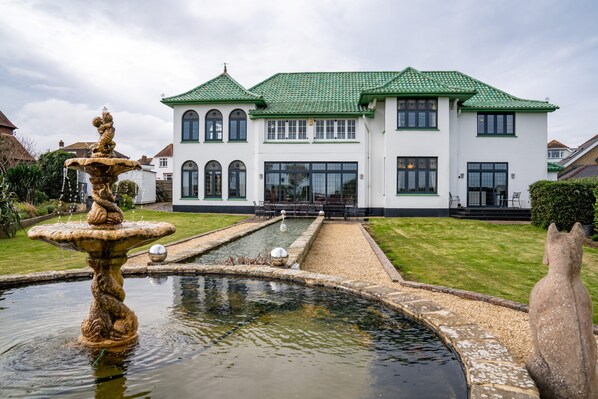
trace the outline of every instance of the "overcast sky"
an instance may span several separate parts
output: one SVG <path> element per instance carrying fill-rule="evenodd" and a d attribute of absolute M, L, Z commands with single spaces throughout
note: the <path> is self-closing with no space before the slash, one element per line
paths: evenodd
<path fill-rule="evenodd" d="M 542 100 L 547 98 L 561 108 L 548 117 L 548 139 L 556 139 L 573 148 L 598 133 L 597 122 L 589 117 L 598 114 L 598 1 L 451 0 L 429 1 L 377 0 L 359 1 L 321 0 L 285 1 L 103 0 L 0 0 L 0 109 L 18 127 L 17 134 L 33 139 L 39 152 L 57 149 L 58 142 L 95 141 L 98 136 L 90 121 L 107 105 L 115 120 L 117 150 L 137 160 L 142 154 L 153 156 L 172 140 L 172 109 L 160 103 L 161 94 L 168 96 L 180 94 L 220 74 L 225 61 L 232 77 L 248 88 L 278 72 L 311 71 L 360 71 L 401 70 L 408 66 L 421 70 L 458 70 L 519 97 Z"/>

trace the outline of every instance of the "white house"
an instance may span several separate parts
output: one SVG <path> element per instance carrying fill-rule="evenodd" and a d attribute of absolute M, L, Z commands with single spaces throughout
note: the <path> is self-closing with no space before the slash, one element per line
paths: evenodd
<path fill-rule="evenodd" d="M 134 204 L 147 204 L 156 202 L 156 172 L 152 170 L 153 165 L 141 165 L 142 169 L 130 171 L 123 173 L 118 176 L 118 181 L 129 180 L 135 182 L 138 187 L 138 192 L 134 200 Z"/>
<path fill-rule="evenodd" d="M 559 108 L 544 101 L 520 99 L 459 72 L 453 71 L 421 72 L 409 67 L 400 72 L 349 72 L 279 73 L 246 90 L 226 72 L 183 94 L 161 99 L 174 110 L 173 206 L 175 211 L 220 212 L 251 212 L 254 201 L 327 202 L 355 203 L 372 215 L 401 216 L 417 215 L 447 216 L 449 208 L 449 193 L 460 197 L 463 207 L 493 207 L 504 205 L 513 192 L 522 192 L 522 205 L 529 206 L 527 188 L 532 182 L 547 178 L 547 114 Z"/>
<path fill-rule="evenodd" d="M 156 178 L 159 180 L 172 180 L 173 176 L 173 144 L 169 144 L 154 156 L 153 161 L 156 173 Z"/>

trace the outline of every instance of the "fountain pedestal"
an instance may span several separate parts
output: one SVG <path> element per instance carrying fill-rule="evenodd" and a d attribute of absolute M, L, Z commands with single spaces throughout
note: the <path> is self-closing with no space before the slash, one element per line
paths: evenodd
<path fill-rule="evenodd" d="M 29 238 L 42 240 L 65 249 L 75 250 L 88 253 L 87 264 L 94 271 L 91 287 L 93 297 L 88 316 L 82 323 L 80 341 L 88 346 L 105 348 L 126 345 L 137 337 L 138 322 L 135 313 L 124 304 L 125 295 L 121 268 L 127 260 L 127 253 L 130 249 L 146 244 L 166 235 L 174 233 L 175 228 L 171 223 L 123 222 L 123 211 L 116 205 L 112 186 L 118 179 L 118 175 L 127 171 L 141 169 L 139 162 L 124 159 L 114 158 L 114 130 L 111 115 L 105 110 L 101 117 L 95 118 L 93 122 L 101 136 L 99 141 L 92 147 L 93 157 L 69 159 L 65 162 L 66 166 L 89 174 L 92 187 L 92 198 L 94 202 L 87 216 L 87 223 L 60 223 L 52 225 L 35 226 L 28 231 Z"/>

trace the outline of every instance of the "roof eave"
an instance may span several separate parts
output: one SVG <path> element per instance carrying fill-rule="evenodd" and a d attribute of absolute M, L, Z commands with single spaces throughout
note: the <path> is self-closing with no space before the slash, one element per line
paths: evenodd
<path fill-rule="evenodd" d="M 382 101 L 383 100 L 388 97 L 407 98 L 418 98 L 441 97 L 447 97 L 450 99 L 458 99 L 463 102 L 468 100 L 476 94 L 475 92 L 447 93 L 432 92 L 404 93 L 391 92 L 379 93 L 372 93 L 362 92 L 359 101 L 359 105 L 366 105 L 375 99 Z"/>
<path fill-rule="evenodd" d="M 509 112 L 532 113 L 540 113 L 544 112 L 548 113 L 556 111 L 559 107 L 558 106 L 542 108 L 518 107 L 487 107 L 465 106 L 460 107 L 462 112 Z"/>
<path fill-rule="evenodd" d="M 323 118 L 332 118 L 355 117 L 365 116 L 373 119 L 375 111 L 373 110 L 369 110 L 350 112 L 325 112 L 281 113 L 269 113 L 261 112 L 254 110 L 249 112 L 250 119 L 290 119 Z"/>
<path fill-rule="evenodd" d="M 232 99 L 210 100 L 176 100 L 162 99 L 160 102 L 172 108 L 176 105 L 204 104 L 220 104 L 243 103 L 254 104 L 260 106 L 265 106 L 266 102 L 262 99 Z"/>

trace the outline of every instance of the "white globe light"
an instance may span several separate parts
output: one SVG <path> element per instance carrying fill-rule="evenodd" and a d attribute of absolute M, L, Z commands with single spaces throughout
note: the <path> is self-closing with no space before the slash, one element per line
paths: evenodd
<path fill-rule="evenodd" d="M 275 266 L 282 266 L 286 265 L 288 258 L 288 253 L 284 248 L 278 247 L 272 250 L 270 255 L 271 255 L 272 264 Z"/>
<path fill-rule="evenodd" d="M 164 262 L 167 256 L 167 251 L 166 247 L 160 244 L 155 244 L 149 249 L 148 254 L 149 257 L 152 262 L 159 263 Z"/>

